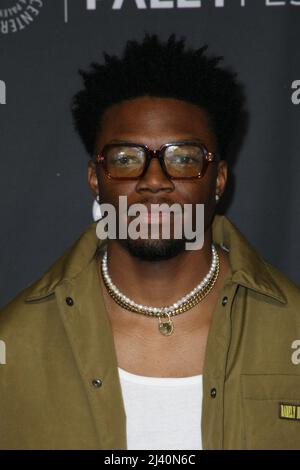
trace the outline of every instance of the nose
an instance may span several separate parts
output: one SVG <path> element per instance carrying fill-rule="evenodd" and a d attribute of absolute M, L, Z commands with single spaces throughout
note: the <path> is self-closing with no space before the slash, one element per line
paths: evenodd
<path fill-rule="evenodd" d="M 139 179 L 136 186 L 136 189 L 139 193 L 140 191 L 147 192 L 145 191 L 154 192 L 160 192 L 158 191 L 170 192 L 174 190 L 174 185 L 172 181 L 167 176 L 164 172 L 158 159 L 155 157 L 151 159 L 151 160 L 146 172 L 143 177 Z"/>

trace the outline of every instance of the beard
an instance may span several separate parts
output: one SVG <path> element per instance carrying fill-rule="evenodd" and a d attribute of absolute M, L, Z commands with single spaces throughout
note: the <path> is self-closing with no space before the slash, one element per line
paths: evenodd
<path fill-rule="evenodd" d="M 137 238 L 128 236 L 128 224 L 136 217 L 131 215 L 128 217 L 127 206 L 124 206 L 121 211 L 118 209 L 116 224 L 116 232 L 114 232 L 114 239 L 132 256 L 145 261 L 154 262 L 168 260 L 182 254 L 186 249 L 186 243 L 193 241 L 186 238 L 182 227 L 180 238 L 175 237 L 174 227 L 175 221 L 175 214 L 171 213 L 170 215 L 170 219 L 159 224 L 159 237 L 151 238 L 151 236 L 146 238 L 143 236 Z M 147 198 L 138 202 L 141 204 L 147 204 L 148 208 L 150 204 L 166 204 L 170 207 L 170 202 L 166 199 L 153 200 L 151 201 Z M 164 222 L 169 224 L 170 233 L 164 238 L 162 231 L 162 225 Z M 119 238 L 117 234 L 120 234 L 120 224 L 123 228 L 126 227 L 127 238 Z M 149 236 L 150 224 L 142 218 L 139 224 L 140 228 L 148 225 L 148 230 L 145 231 Z M 181 212 L 184 213 L 183 208 L 181 204 Z M 154 224 L 157 230 L 157 220 Z M 181 225 L 183 223 L 182 219 L 179 219 Z M 178 213 L 178 208 L 176 209 Z"/>
<path fill-rule="evenodd" d="M 145 261 L 156 262 L 170 259 L 182 253 L 185 249 L 185 239 L 139 239 L 135 240 L 128 238 L 126 239 L 118 239 L 118 243 L 124 248 L 133 256 Z"/>
<path fill-rule="evenodd" d="M 183 234 L 181 238 L 174 238 L 174 220 L 172 215 L 170 219 L 170 238 L 163 238 L 161 225 L 159 224 L 158 230 L 159 238 L 151 238 L 150 234 L 151 232 L 149 224 L 148 227 L 148 238 L 139 238 L 135 239 L 128 237 L 124 239 L 120 238 L 117 239 L 118 243 L 127 250 L 130 255 L 144 261 L 154 262 L 167 260 L 175 257 L 184 251 L 186 240 Z M 132 220 L 131 216 L 128 220 Z"/>

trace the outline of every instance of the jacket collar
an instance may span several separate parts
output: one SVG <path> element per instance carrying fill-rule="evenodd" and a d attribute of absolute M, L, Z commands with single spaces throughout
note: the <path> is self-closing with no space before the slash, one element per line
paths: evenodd
<path fill-rule="evenodd" d="M 232 281 L 262 294 L 277 300 L 282 303 L 286 303 L 287 301 L 285 296 L 279 287 L 272 273 L 273 268 L 267 264 L 255 249 L 237 228 L 225 215 L 220 215 L 216 214 L 213 221 L 212 230 L 213 242 L 221 245 L 229 250 L 229 255 L 232 272 Z M 85 231 L 73 245 L 58 259 L 54 262 L 43 276 L 37 281 L 33 285 L 29 291 L 25 301 L 30 302 L 30 301 L 39 300 L 54 294 L 56 286 L 65 281 L 70 280 L 75 277 L 92 261 L 98 248 L 106 242 L 97 239 L 96 230 L 97 221 L 89 225 Z"/>
<path fill-rule="evenodd" d="M 214 219 L 212 231 L 213 233 L 213 241 L 228 248 L 229 252 L 230 262 L 232 270 L 232 281 L 276 300 L 286 305 L 287 300 L 285 295 L 280 288 L 276 280 L 276 271 L 273 266 L 267 263 L 263 258 L 239 230 L 232 221 L 225 216 L 216 215 Z"/>

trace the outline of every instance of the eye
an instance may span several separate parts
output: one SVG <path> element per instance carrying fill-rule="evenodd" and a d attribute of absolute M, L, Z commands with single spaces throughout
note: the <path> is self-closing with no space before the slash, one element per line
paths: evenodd
<path fill-rule="evenodd" d="M 175 156 L 174 160 L 179 163 L 185 164 L 189 164 L 197 162 L 195 161 L 197 160 L 188 155 L 182 155 L 180 156 Z"/>
<path fill-rule="evenodd" d="M 122 166 L 128 165 L 135 164 L 139 162 L 139 158 L 135 155 L 130 155 L 121 153 L 119 154 L 114 156 L 113 161 L 114 164 Z"/>

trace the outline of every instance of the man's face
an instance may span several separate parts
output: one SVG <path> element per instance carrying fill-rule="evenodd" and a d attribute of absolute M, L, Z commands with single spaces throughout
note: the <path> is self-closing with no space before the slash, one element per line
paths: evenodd
<path fill-rule="evenodd" d="M 187 102 L 171 98 L 160 98 L 144 96 L 130 100 L 123 101 L 108 108 L 103 115 L 102 126 L 96 142 L 96 150 L 100 151 L 104 145 L 114 140 L 123 140 L 131 142 L 145 144 L 152 149 L 157 149 L 165 143 L 182 140 L 199 140 L 204 143 L 208 150 L 212 152 L 217 152 L 217 144 L 215 136 L 209 125 L 208 117 L 205 111 L 197 106 Z M 204 231 L 210 226 L 215 209 L 215 193 L 223 194 L 227 176 L 227 165 L 223 160 L 218 163 L 209 163 L 203 178 L 188 180 L 171 180 L 164 173 L 157 158 L 153 158 L 145 175 L 138 180 L 126 181 L 108 179 L 101 164 L 96 166 L 90 159 L 88 169 L 88 181 L 94 196 L 99 193 L 101 203 L 111 203 L 117 210 L 119 206 L 119 196 L 127 196 L 127 206 L 137 203 L 142 203 L 148 205 L 166 203 L 170 205 L 178 202 L 183 208 L 183 204 L 204 204 L 205 223 Z M 160 237 L 159 239 L 118 240 L 134 256 L 153 261 L 170 258 L 185 250 L 185 239 L 170 239 L 165 240 Z"/>

